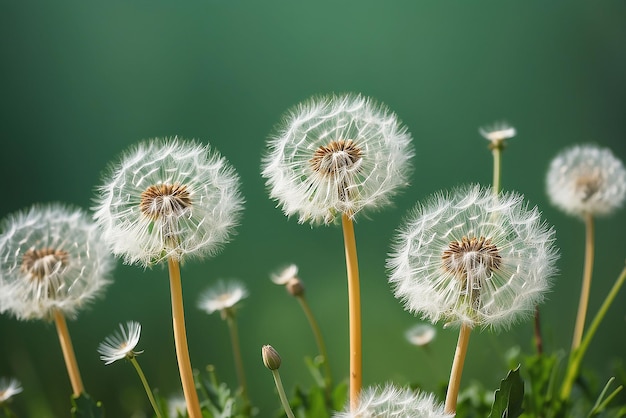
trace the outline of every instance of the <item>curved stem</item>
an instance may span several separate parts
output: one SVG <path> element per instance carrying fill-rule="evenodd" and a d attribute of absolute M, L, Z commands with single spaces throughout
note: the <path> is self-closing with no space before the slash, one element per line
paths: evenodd
<path fill-rule="evenodd" d="M 275 384 L 277 388 L 281 403 L 286 413 L 289 418 L 295 418 L 293 413 L 291 409 L 286 395 L 284 389 L 280 375 L 278 370 L 271 370 L 274 378 Z"/>
<path fill-rule="evenodd" d="M 162 418 L 162 416 L 155 399 L 153 393 L 141 368 L 139 364 L 134 355 L 129 357 L 130 362 L 134 367 L 137 372 L 146 392 L 150 402 L 156 414 L 157 418 Z"/>
<path fill-rule="evenodd" d="M 329 389 L 332 387 L 332 383 L 331 370 L 329 364 L 327 352 L 323 337 L 321 331 L 308 303 L 304 297 L 305 296 L 298 296 L 296 297 L 299 302 L 303 310 L 312 329 L 320 354 L 322 357 L 324 364 L 326 376 L 325 382 L 326 384 L 326 388 Z"/>
<path fill-rule="evenodd" d="M 238 331 L 236 320 L 234 313 L 227 313 L 226 315 L 231 341 L 237 376 L 242 390 L 242 396 L 246 404 L 250 404 L 248 396 L 247 386 L 244 369 L 240 346 Z"/>
<path fill-rule="evenodd" d="M 585 244 L 585 249 L 584 270 L 579 304 L 574 332 L 571 351 L 574 352 L 580 345 L 584 329 L 591 284 L 594 259 L 594 222 L 591 214 L 585 214 L 585 231 L 586 235 Z"/>
<path fill-rule="evenodd" d="M 573 385 L 574 381 L 578 375 L 579 368 L 585 353 L 599 326 L 606 314 L 609 308 L 626 280 L 626 266 L 616 281 L 593 320 L 578 349 L 570 354 L 570 358 L 566 376 L 561 391 L 561 399 L 566 400 L 569 398 Z"/>
<path fill-rule="evenodd" d="M 361 344 L 362 336 L 361 323 L 360 290 L 358 264 L 353 222 L 348 215 L 342 214 L 342 226 L 343 230 L 348 283 L 349 335 L 350 353 L 349 397 L 351 410 L 354 411 L 358 404 L 358 398 L 361 391 L 362 383 L 362 349 Z"/>
<path fill-rule="evenodd" d="M 59 339 L 65 362 L 72 387 L 74 396 L 78 397 L 84 392 L 84 388 L 74 351 L 64 315 L 58 310 L 54 310 L 54 319 Z"/>
<path fill-rule="evenodd" d="M 453 414 L 456 413 L 456 409 L 459 389 L 466 355 L 468 346 L 471 329 L 468 325 L 462 324 L 460 329 L 459 336 L 456 348 L 447 391 L 445 403 L 445 412 Z"/>
<path fill-rule="evenodd" d="M 179 262 L 171 257 L 167 259 L 170 279 L 173 325 L 175 345 L 178 363 L 179 371 L 183 388 L 183 392 L 186 402 L 190 418 L 202 418 L 198 397 L 195 386 L 190 360 L 187 341 L 184 314 Z"/>

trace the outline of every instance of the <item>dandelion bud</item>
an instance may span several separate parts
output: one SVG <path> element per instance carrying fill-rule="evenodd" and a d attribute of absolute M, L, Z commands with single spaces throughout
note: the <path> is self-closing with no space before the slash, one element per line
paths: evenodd
<path fill-rule="evenodd" d="M 286 284 L 286 288 L 289 293 L 290 294 L 295 297 L 300 297 L 304 295 L 305 288 L 302 282 L 299 278 L 295 277 L 292 277 Z"/>
<path fill-rule="evenodd" d="M 264 345 L 262 348 L 262 356 L 264 365 L 270 370 L 276 370 L 280 368 L 281 362 L 281 358 L 277 351 L 270 345 Z"/>

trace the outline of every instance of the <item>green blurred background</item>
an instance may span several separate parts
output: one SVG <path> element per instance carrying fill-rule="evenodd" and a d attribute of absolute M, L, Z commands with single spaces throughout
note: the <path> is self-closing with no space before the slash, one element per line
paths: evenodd
<path fill-rule="evenodd" d="M 326 336 L 335 378 L 348 376 L 346 282 L 340 227 L 311 227 L 286 218 L 268 197 L 259 170 L 266 137 L 286 109 L 316 93 L 356 91 L 377 98 L 395 111 L 413 134 L 416 153 L 413 181 L 392 208 L 357 219 L 356 230 L 360 261 L 363 305 L 364 384 L 421 382 L 430 391 L 447 377 L 457 336 L 456 330 L 440 330 L 430 355 L 406 343 L 402 332 L 419 320 L 405 312 L 386 284 L 385 259 L 394 230 L 414 203 L 435 191 L 470 182 L 491 182 L 491 156 L 477 128 L 504 119 L 519 129 L 503 157 L 503 188 L 523 192 L 557 230 L 560 274 L 542 311 L 547 351 L 569 347 L 581 276 L 583 226 L 550 206 L 544 191 L 544 176 L 550 160 L 565 146 L 591 141 L 611 148 L 618 157 L 626 160 L 626 4 L 622 1 L 495 1 L 465 2 L 406 1 L 390 2 L 352 1 L 87 2 L 63 1 L 1 1 L 0 6 L 0 137 L 3 145 L 0 167 L 6 193 L 0 203 L 1 217 L 37 202 L 62 201 L 89 208 L 104 168 L 132 143 L 146 138 L 177 135 L 210 142 L 238 169 L 247 207 L 235 240 L 213 259 L 185 264 L 182 273 L 190 351 L 195 369 L 214 363 L 221 378 L 234 387 L 236 381 L 226 324 L 196 308 L 197 294 L 221 277 L 245 280 L 251 294 L 240 311 L 240 333 L 253 403 L 261 408 L 260 417 L 271 417 L 279 407 L 271 375 L 261 364 L 260 347 L 270 342 L 283 356 L 282 378 L 287 387 L 313 384 L 302 359 L 317 352 L 313 338 L 296 301 L 269 281 L 269 273 L 287 262 L 298 263 L 310 302 Z M 143 417 L 151 409 L 132 366 L 119 362 L 105 367 L 98 357 L 96 346 L 122 322 L 133 319 L 143 324 L 139 359 L 151 384 L 165 397 L 181 393 L 172 337 L 167 270 L 158 267 L 148 271 L 119 263 L 107 295 L 69 324 L 87 392 L 104 402 L 108 417 Z M 0 376 L 14 376 L 23 383 L 24 392 L 14 398 L 13 407 L 23 417 L 68 417 L 70 387 L 53 324 L 20 321 L 4 316 L 0 318 Z M 474 333 L 462 384 L 478 379 L 488 388 L 494 388 L 507 370 L 502 353 L 515 344 L 531 352 L 531 323 L 524 323 L 503 334 Z M 589 312 L 594 314 L 624 263 L 626 212 L 597 221 L 597 258 Z M 626 350 L 625 295 L 622 291 L 589 351 L 586 365 L 594 367 L 601 381 L 607 381 L 615 362 L 623 361 Z"/>

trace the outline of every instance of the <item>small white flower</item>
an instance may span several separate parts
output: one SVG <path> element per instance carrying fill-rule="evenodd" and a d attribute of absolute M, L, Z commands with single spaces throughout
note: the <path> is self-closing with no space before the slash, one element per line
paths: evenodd
<path fill-rule="evenodd" d="M 551 161 L 546 180 L 548 197 L 554 205 L 570 215 L 581 216 L 585 214 L 596 215 L 608 215 L 623 205 L 626 194 L 626 170 L 623 164 L 609 149 L 591 145 L 580 145 L 568 148 L 561 152 Z"/>
<path fill-rule="evenodd" d="M 9 400 L 10 398 L 19 393 L 22 392 L 23 389 L 19 381 L 14 378 L 10 378 L 2 377 L 0 380 L 0 404 L 1 404 Z"/>
<path fill-rule="evenodd" d="M 436 401 L 434 395 L 413 391 L 407 388 L 400 388 L 388 383 L 385 387 L 369 387 L 364 389 L 359 395 L 358 406 L 351 412 L 349 404 L 343 412 L 337 412 L 333 414 L 333 418 L 452 418 L 455 414 L 448 414 L 444 412 L 444 406 Z"/>
<path fill-rule="evenodd" d="M 171 257 L 178 260 L 186 256 L 200 257 L 214 254 L 229 240 L 243 207 L 243 201 L 239 191 L 239 179 L 235 171 L 226 160 L 208 146 L 193 141 L 172 138 L 168 139 L 155 139 L 140 143 L 124 154 L 120 162 L 111 169 L 99 191 L 95 209 L 95 218 L 103 232 L 103 237 L 109 244 L 116 255 L 123 256 L 126 263 L 136 263 L 149 266 Z"/>
<path fill-rule="evenodd" d="M 418 324 L 408 329 L 405 333 L 405 337 L 409 343 L 418 346 L 426 346 L 435 339 L 436 333 L 436 328 L 429 324 Z"/>
<path fill-rule="evenodd" d="M 225 311 L 234 308 L 237 303 L 248 296 L 247 288 L 240 282 L 235 280 L 223 281 L 225 280 L 220 280 L 214 285 L 201 294 L 198 304 L 199 308 L 211 314 L 217 311 Z"/>
<path fill-rule="evenodd" d="M 504 141 L 513 137 L 517 134 L 516 129 L 505 122 L 500 122 L 487 127 L 483 127 L 479 128 L 479 133 L 486 139 L 490 141 L 492 146 L 498 146 Z"/>
<path fill-rule="evenodd" d="M 134 351 L 135 348 L 139 341 L 141 332 L 141 327 L 140 323 L 133 321 L 128 321 L 125 326 L 119 323 L 119 331 L 105 338 L 105 340 L 99 344 L 97 351 L 101 355 L 100 358 L 107 365 L 124 358 L 130 358 L 142 353 L 144 351 Z"/>
<path fill-rule="evenodd" d="M 114 265 L 114 260 L 105 244 L 101 240 L 99 231 L 89 215 L 81 209 L 54 203 L 45 205 L 36 205 L 28 209 L 10 215 L 1 222 L 0 247 L 0 313 L 7 312 L 21 320 L 36 319 L 51 319 L 55 310 L 62 312 L 65 316 L 74 317 L 78 310 L 102 293 L 105 288 L 110 282 L 109 277 Z"/>
<path fill-rule="evenodd" d="M 538 208 L 528 209 L 521 195 L 514 193 L 502 193 L 495 197 L 491 189 L 473 186 L 457 190 L 449 196 L 442 193 L 433 195 L 422 205 L 418 205 L 397 233 L 387 265 L 391 272 L 389 280 L 394 288 L 395 296 L 403 301 L 407 310 L 435 322 L 440 320 L 472 327 L 479 325 L 495 329 L 506 328 L 524 317 L 531 315 L 537 303 L 541 302 L 550 286 L 550 280 L 556 269 L 554 264 L 559 255 L 553 244 L 555 231 L 542 222 Z"/>
<path fill-rule="evenodd" d="M 263 160 L 262 176 L 266 179 L 271 198 L 277 200 L 287 216 L 298 214 L 300 223 L 332 223 L 338 215 L 345 214 L 351 217 L 365 208 L 379 208 L 388 204 L 398 188 L 407 184 L 411 170 L 409 162 L 413 154 L 410 135 L 407 130 L 387 107 L 361 95 L 347 94 L 311 98 L 288 111 L 279 127 L 268 141 L 268 151 Z"/>
<path fill-rule="evenodd" d="M 277 272 L 271 274 L 271 278 L 272 282 L 278 285 L 285 285 L 292 279 L 297 277 L 298 269 L 297 265 L 291 264 Z"/>

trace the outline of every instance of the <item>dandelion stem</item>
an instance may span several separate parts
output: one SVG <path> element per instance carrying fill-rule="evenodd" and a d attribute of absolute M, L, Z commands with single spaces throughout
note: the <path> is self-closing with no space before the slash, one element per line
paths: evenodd
<path fill-rule="evenodd" d="M 180 275 L 180 266 L 178 261 L 169 256 L 168 263 L 170 281 L 172 308 L 173 326 L 175 345 L 179 369 L 183 388 L 183 392 L 186 402 L 190 418 L 202 418 L 198 397 L 195 386 L 190 360 L 187 341 L 185 325 L 182 292 L 182 287 Z"/>
<path fill-rule="evenodd" d="M 580 345 L 584 329 L 587 309 L 588 305 L 594 260 L 594 223 L 593 216 L 587 212 L 585 215 L 585 231 L 586 235 L 585 244 L 585 249 L 584 270 L 579 304 L 572 344 L 572 352 L 574 352 Z"/>
<path fill-rule="evenodd" d="M 289 418 L 295 418 L 295 417 L 291 409 L 286 395 L 284 389 L 280 375 L 277 369 L 275 370 L 271 370 L 280 399 L 282 405 L 288 417 Z"/>
<path fill-rule="evenodd" d="M 72 343 L 69 333 L 64 315 L 60 311 L 55 309 L 54 311 L 54 319 L 60 343 L 67 369 L 73 391 L 74 396 L 79 396 L 84 392 L 84 388 Z"/>
<path fill-rule="evenodd" d="M 155 412 L 157 418 L 162 418 L 162 416 L 155 399 L 153 393 L 141 368 L 139 364 L 134 355 L 129 356 L 129 360 L 134 367 L 137 372 L 146 392 L 150 402 Z"/>
<path fill-rule="evenodd" d="M 453 414 L 456 413 L 457 400 L 460 387 L 460 383 L 467 351 L 471 329 L 468 325 L 462 323 L 460 330 L 452 367 L 445 402 L 445 412 Z"/>
<path fill-rule="evenodd" d="M 362 351 L 361 342 L 362 336 L 361 325 L 360 288 L 356 245 L 353 222 L 348 215 L 342 214 L 342 223 L 348 279 L 349 329 L 350 360 L 349 393 L 350 407 L 352 411 L 357 407 L 358 399 L 362 385 Z"/>
<path fill-rule="evenodd" d="M 501 158 L 503 143 L 498 143 L 500 144 L 492 146 L 493 162 L 493 182 L 492 187 L 494 194 L 498 194 L 500 189 L 501 167 Z"/>
<path fill-rule="evenodd" d="M 237 323 L 234 313 L 227 313 L 226 315 L 231 341 L 237 376 L 242 392 L 242 396 L 246 404 L 250 404 L 248 396 L 247 386 L 244 369 L 240 346 Z"/>
<path fill-rule="evenodd" d="M 332 387 L 332 383 L 331 370 L 329 364 L 325 343 L 318 324 L 311 310 L 309 305 L 304 296 L 298 296 L 296 297 L 299 302 L 303 310 L 312 329 L 320 354 L 322 357 L 325 369 L 326 376 L 325 383 L 328 390 Z"/>
<path fill-rule="evenodd" d="M 626 268 L 625 266 L 620 275 L 617 279 L 590 325 L 588 330 L 578 349 L 570 354 L 570 358 L 566 376 L 561 391 L 561 399 L 565 400 L 569 399 L 574 381 L 578 375 L 579 368 L 585 353 L 599 326 L 606 314 L 610 306 L 619 292 L 626 279 Z"/>
<path fill-rule="evenodd" d="M 543 355 L 543 341 L 541 332 L 540 311 L 538 306 L 536 304 L 534 315 L 534 339 L 536 350 L 538 355 Z"/>

